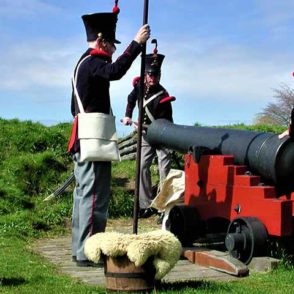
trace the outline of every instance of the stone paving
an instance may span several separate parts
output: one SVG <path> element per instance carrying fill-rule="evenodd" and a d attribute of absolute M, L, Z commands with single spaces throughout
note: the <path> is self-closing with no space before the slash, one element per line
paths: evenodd
<path fill-rule="evenodd" d="M 75 263 L 71 259 L 71 235 L 50 239 L 42 239 L 37 241 L 33 246 L 33 251 L 43 256 L 50 262 L 56 265 L 61 273 L 68 275 L 85 283 L 93 285 L 105 286 L 104 268 L 82 267 L 77 267 Z M 191 263 L 185 259 L 180 259 L 175 266 L 160 282 L 169 283 L 184 281 L 217 280 L 230 281 L 235 280 L 240 278 L 209 268 L 196 265 Z M 132 233 L 132 227 L 131 220 L 127 220 L 122 224 L 121 222 L 118 226 L 115 221 L 109 221 L 107 231 L 111 231 L 115 230 L 126 233 Z M 138 232 L 143 231 L 150 230 L 150 224 L 148 225 L 147 219 L 144 224 L 139 226 Z M 158 229 L 159 227 L 154 226 L 155 221 L 151 219 L 148 222 L 152 222 L 153 229 Z"/>

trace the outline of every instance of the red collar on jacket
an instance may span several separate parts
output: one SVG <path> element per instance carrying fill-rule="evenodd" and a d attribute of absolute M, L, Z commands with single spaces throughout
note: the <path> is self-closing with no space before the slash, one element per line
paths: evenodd
<path fill-rule="evenodd" d="M 106 52 L 102 50 L 97 49 L 93 49 L 90 51 L 90 55 L 99 56 L 105 57 L 111 61 L 112 57 L 111 59 L 111 55 L 110 55 Z"/>

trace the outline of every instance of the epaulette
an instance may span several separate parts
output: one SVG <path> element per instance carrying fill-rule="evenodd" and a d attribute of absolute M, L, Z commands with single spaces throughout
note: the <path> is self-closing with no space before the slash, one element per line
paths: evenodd
<path fill-rule="evenodd" d="M 106 52 L 98 49 L 94 49 L 90 51 L 90 55 L 95 56 L 99 56 L 106 57 L 110 60 L 112 59 L 111 55 L 110 55 Z"/>

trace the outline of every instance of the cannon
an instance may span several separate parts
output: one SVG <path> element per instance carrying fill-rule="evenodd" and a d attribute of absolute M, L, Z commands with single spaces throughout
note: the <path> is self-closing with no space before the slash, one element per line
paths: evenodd
<path fill-rule="evenodd" d="M 231 255 L 246 264 L 250 263 L 253 257 L 265 254 L 271 239 L 294 239 L 294 141 L 288 137 L 280 140 L 276 134 L 271 133 L 221 128 L 197 127 L 174 124 L 166 120 L 160 119 L 154 121 L 148 128 L 146 136 L 150 144 L 164 146 L 170 149 L 184 153 L 185 186 L 184 205 L 177 205 L 171 210 L 168 221 L 168 227 L 181 241 L 184 245 L 192 243 L 199 237 L 205 235 L 219 233 L 223 234 L 225 247 Z"/>

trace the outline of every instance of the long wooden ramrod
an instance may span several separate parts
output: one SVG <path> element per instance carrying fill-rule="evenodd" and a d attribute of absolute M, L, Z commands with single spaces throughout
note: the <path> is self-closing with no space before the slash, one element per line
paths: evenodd
<path fill-rule="evenodd" d="M 139 195 L 140 177 L 141 155 L 142 130 L 143 113 L 144 111 L 143 105 L 144 85 L 145 64 L 146 48 L 146 43 L 144 43 L 142 47 L 141 63 L 140 86 L 140 91 L 138 109 L 139 110 L 138 115 L 138 138 L 137 143 L 136 166 L 136 171 L 135 194 L 134 200 L 133 217 L 133 233 L 137 235 L 138 227 L 138 221 L 139 199 Z M 143 21 L 143 25 L 148 24 L 148 19 L 149 1 L 145 0 L 144 2 Z"/>

